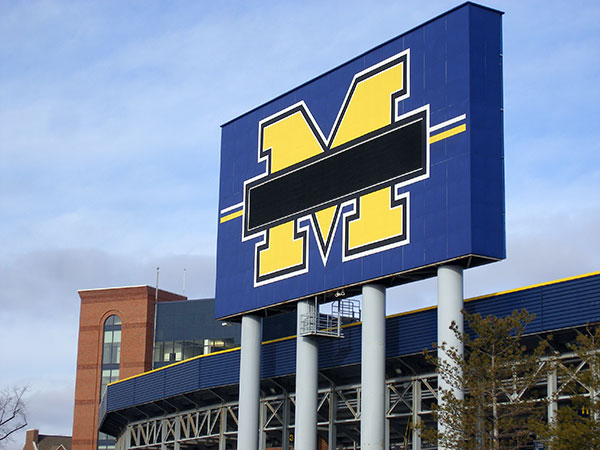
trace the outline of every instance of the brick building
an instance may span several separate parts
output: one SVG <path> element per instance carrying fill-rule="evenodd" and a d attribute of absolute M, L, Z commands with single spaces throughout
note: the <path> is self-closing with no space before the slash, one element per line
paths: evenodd
<path fill-rule="evenodd" d="M 98 407 L 103 391 L 108 383 L 150 370 L 152 366 L 155 314 L 155 303 L 186 300 L 186 297 L 161 290 L 157 294 L 155 288 L 147 286 L 133 286 L 116 288 L 79 290 L 81 302 L 78 348 L 72 445 L 73 450 L 107 449 L 112 448 L 113 442 L 112 438 L 98 433 Z"/>
<path fill-rule="evenodd" d="M 71 450 L 71 436 L 47 435 L 40 434 L 38 429 L 29 429 L 26 434 L 26 441 L 23 450 Z"/>

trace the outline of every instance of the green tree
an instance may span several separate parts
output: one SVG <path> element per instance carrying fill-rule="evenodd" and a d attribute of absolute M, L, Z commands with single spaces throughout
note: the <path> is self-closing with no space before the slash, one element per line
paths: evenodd
<path fill-rule="evenodd" d="M 527 349 L 522 340 L 527 326 L 535 316 L 523 310 L 502 318 L 488 316 L 484 318 L 479 314 L 469 314 L 463 311 L 465 319 L 465 332 L 460 332 L 455 324 L 450 327 L 464 346 L 464 359 L 454 348 L 442 343 L 441 349 L 448 357 L 448 362 L 429 355 L 429 360 L 434 363 L 439 374 L 451 388 L 440 393 L 443 400 L 433 411 L 436 420 L 446 423 L 446 432 L 442 434 L 433 429 L 422 429 L 422 436 L 428 440 L 437 440 L 438 444 L 448 449 L 483 449 L 490 450 L 519 449 L 533 438 L 530 425 L 531 421 L 541 421 L 545 408 L 544 397 L 533 388 L 544 375 L 545 366 L 542 359 L 548 346 L 547 340 L 541 340 L 533 348 Z M 453 391 L 463 388 L 464 398 L 456 398 Z"/>
<path fill-rule="evenodd" d="M 559 378 L 563 380 L 561 389 L 555 396 L 571 396 L 571 402 L 558 408 L 555 420 L 544 426 L 538 428 L 538 433 L 549 445 L 552 450 L 592 449 L 600 450 L 600 327 L 592 328 L 588 325 L 583 333 L 578 333 L 576 340 L 570 347 L 578 359 L 574 364 L 567 364 L 557 361 L 557 369 Z"/>

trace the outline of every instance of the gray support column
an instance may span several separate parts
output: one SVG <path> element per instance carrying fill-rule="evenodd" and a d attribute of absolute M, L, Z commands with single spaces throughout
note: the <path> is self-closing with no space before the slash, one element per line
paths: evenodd
<path fill-rule="evenodd" d="M 336 427 L 337 413 L 337 393 L 333 385 L 330 390 L 329 403 L 329 415 L 328 438 L 328 449 L 337 449 L 337 431 Z"/>
<path fill-rule="evenodd" d="M 126 429 L 125 440 L 125 448 L 128 450 L 131 448 L 131 440 L 132 428 L 129 424 Z"/>
<path fill-rule="evenodd" d="M 557 372 L 556 367 L 552 367 L 554 368 L 548 373 L 547 378 L 547 415 L 549 424 L 555 421 L 558 409 L 558 404 L 555 395 L 557 391 Z"/>
<path fill-rule="evenodd" d="M 259 444 L 259 450 L 266 450 L 267 434 L 265 430 L 267 417 L 267 410 L 266 401 L 262 401 L 260 404 L 260 410 L 259 408 L 260 416 L 260 421 Z"/>
<path fill-rule="evenodd" d="M 361 401 L 361 450 L 383 450 L 385 442 L 385 344 L 385 287 L 380 285 L 365 285 L 362 289 L 362 315 L 363 319 L 362 328 Z"/>
<path fill-rule="evenodd" d="M 390 449 L 390 420 L 387 416 L 387 414 L 390 409 L 390 403 L 391 391 L 386 383 L 385 388 L 385 440 L 384 445 L 385 443 L 385 449 Z"/>
<path fill-rule="evenodd" d="M 227 444 L 226 431 L 227 433 L 227 408 L 223 405 L 220 410 L 219 443 L 218 450 L 226 450 Z"/>
<path fill-rule="evenodd" d="M 239 396 L 238 450 L 257 450 L 258 444 L 260 389 L 260 364 L 262 329 L 261 317 L 245 314 L 242 318 L 241 335 L 241 350 Z"/>
<path fill-rule="evenodd" d="M 592 379 L 597 381 L 600 377 L 600 368 L 598 364 L 598 358 L 590 358 L 590 370 L 592 374 Z M 589 389 L 590 395 L 590 402 L 597 402 L 600 398 L 600 392 L 593 388 Z M 593 415 L 594 421 L 598 422 L 600 419 L 600 412 L 596 409 Z"/>
<path fill-rule="evenodd" d="M 167 440 L 167 432 L 168 428 L 167 427 L 167 423 L 168 419 L 162 419 L 161 422 L 161 430 L 160 434 L 161 438 L 160 446 L 161 450 L 167 450 L 167 445 L 165 441 Z"/>
<path fill-rule="evenodd" d="M 282 450 L 289 450 L 290 446 L 289 436 L 290 432 L 290 401 L 288 393 L 284 392 L 283 406 L 282 435 Z"/>
<path fill-rule="evenodd" d="M 459 355 L 464 355 L 463 343 L 458 339 L 453 331 L 449 329 L 453 321 L 461 334 L 464 329 L 462 310 L 464 302 L 463 295 L 463 269 L 459 266 L 452 266 L 451 265 L 438 267 L 438 346 L 445 342 L 447 346 L 456 348 Z M 442 395 L 442 391 L 452 390 L 455 398 L 462 399 L 464 396 L 462 389 L 453 388 L 438 376 L 438 404 L 443 405 Z M 450 358 L 440 349 L 438 349 L 438 357 L 440 361 L 444 361 L 451 363 Z M 446 426 L 441 420 L 438 424 L 438 431 L 444 433 Z M 444 450 L 440 446 L 439 450 Z"/>
<path fill-rule="evenodd" d="M 413 425 L 412 434 L 412 450 L 421 450 L 421 438 L 419 430 L 417 427 L 420 425 L 420 417 L 419 413 L 421 412 L 421 380 L 417 378 L 412 380 L 412 416 L 411 420 Z"/>
<path fill-rule="evenodd" d="M 302 300 L 297 303 L 297 335 L 296 358 L 296 399 L 295 422 L 295 448 L 306 450 L 317 450 L 317 412 L 318 390 L 318 343 L 315 336 L 300 336 L 302 317 L 308 315 L 311 307 L 311 300 Z"/>
<path fill-rule="evenodd" d="M 180 442 L 181 438 L 181 418 L 182 417 L 178 416 L 175 419 L 175 431 L 174 435 L 175 439 L 173 450 L 180 450 L 181 446 Z"/>

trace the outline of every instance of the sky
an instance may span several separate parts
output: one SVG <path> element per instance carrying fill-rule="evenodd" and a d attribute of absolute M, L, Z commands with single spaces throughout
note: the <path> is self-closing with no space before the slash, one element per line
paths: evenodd
<path fill-rule="evenodd" d="M 156 283 L 156 268 L 160 266 L 160 287 L 195 298 L 214 295 L 220 125 L 367 50 L 462 3 L 442 0 L 258 2 L 142 1 L 0 1 L 0 343 L 0 387 L 28 385 L 29 427 L 39 428 L 42 434 L 71 434 L 79 310 L 79 289 Z M 483 3 L 503 11 L 507 260 L 465 272 L 465 295 L 469 297 L 600 270 L 600 112 L 600 1 L 508 0 Z M 433 305 L 436 301 L 435 279 L 388 290 L 388 313 Z M 5 448 L 12 450 L 23 448 L 24 432 Z"/>

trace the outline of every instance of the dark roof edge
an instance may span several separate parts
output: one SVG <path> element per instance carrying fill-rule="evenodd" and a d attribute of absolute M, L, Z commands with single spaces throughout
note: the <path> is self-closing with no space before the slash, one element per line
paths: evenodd
<path fill-rule="evenodd" d="M 184 303 L 203 301 L 213 301 L 216 299 L 213 297 L 208 297 L 204 298 L 191 298 L 179 300 L 175 300 L 167 302 L 160 302 L 159 305 L 171 304 L 180 303 Z"/>

